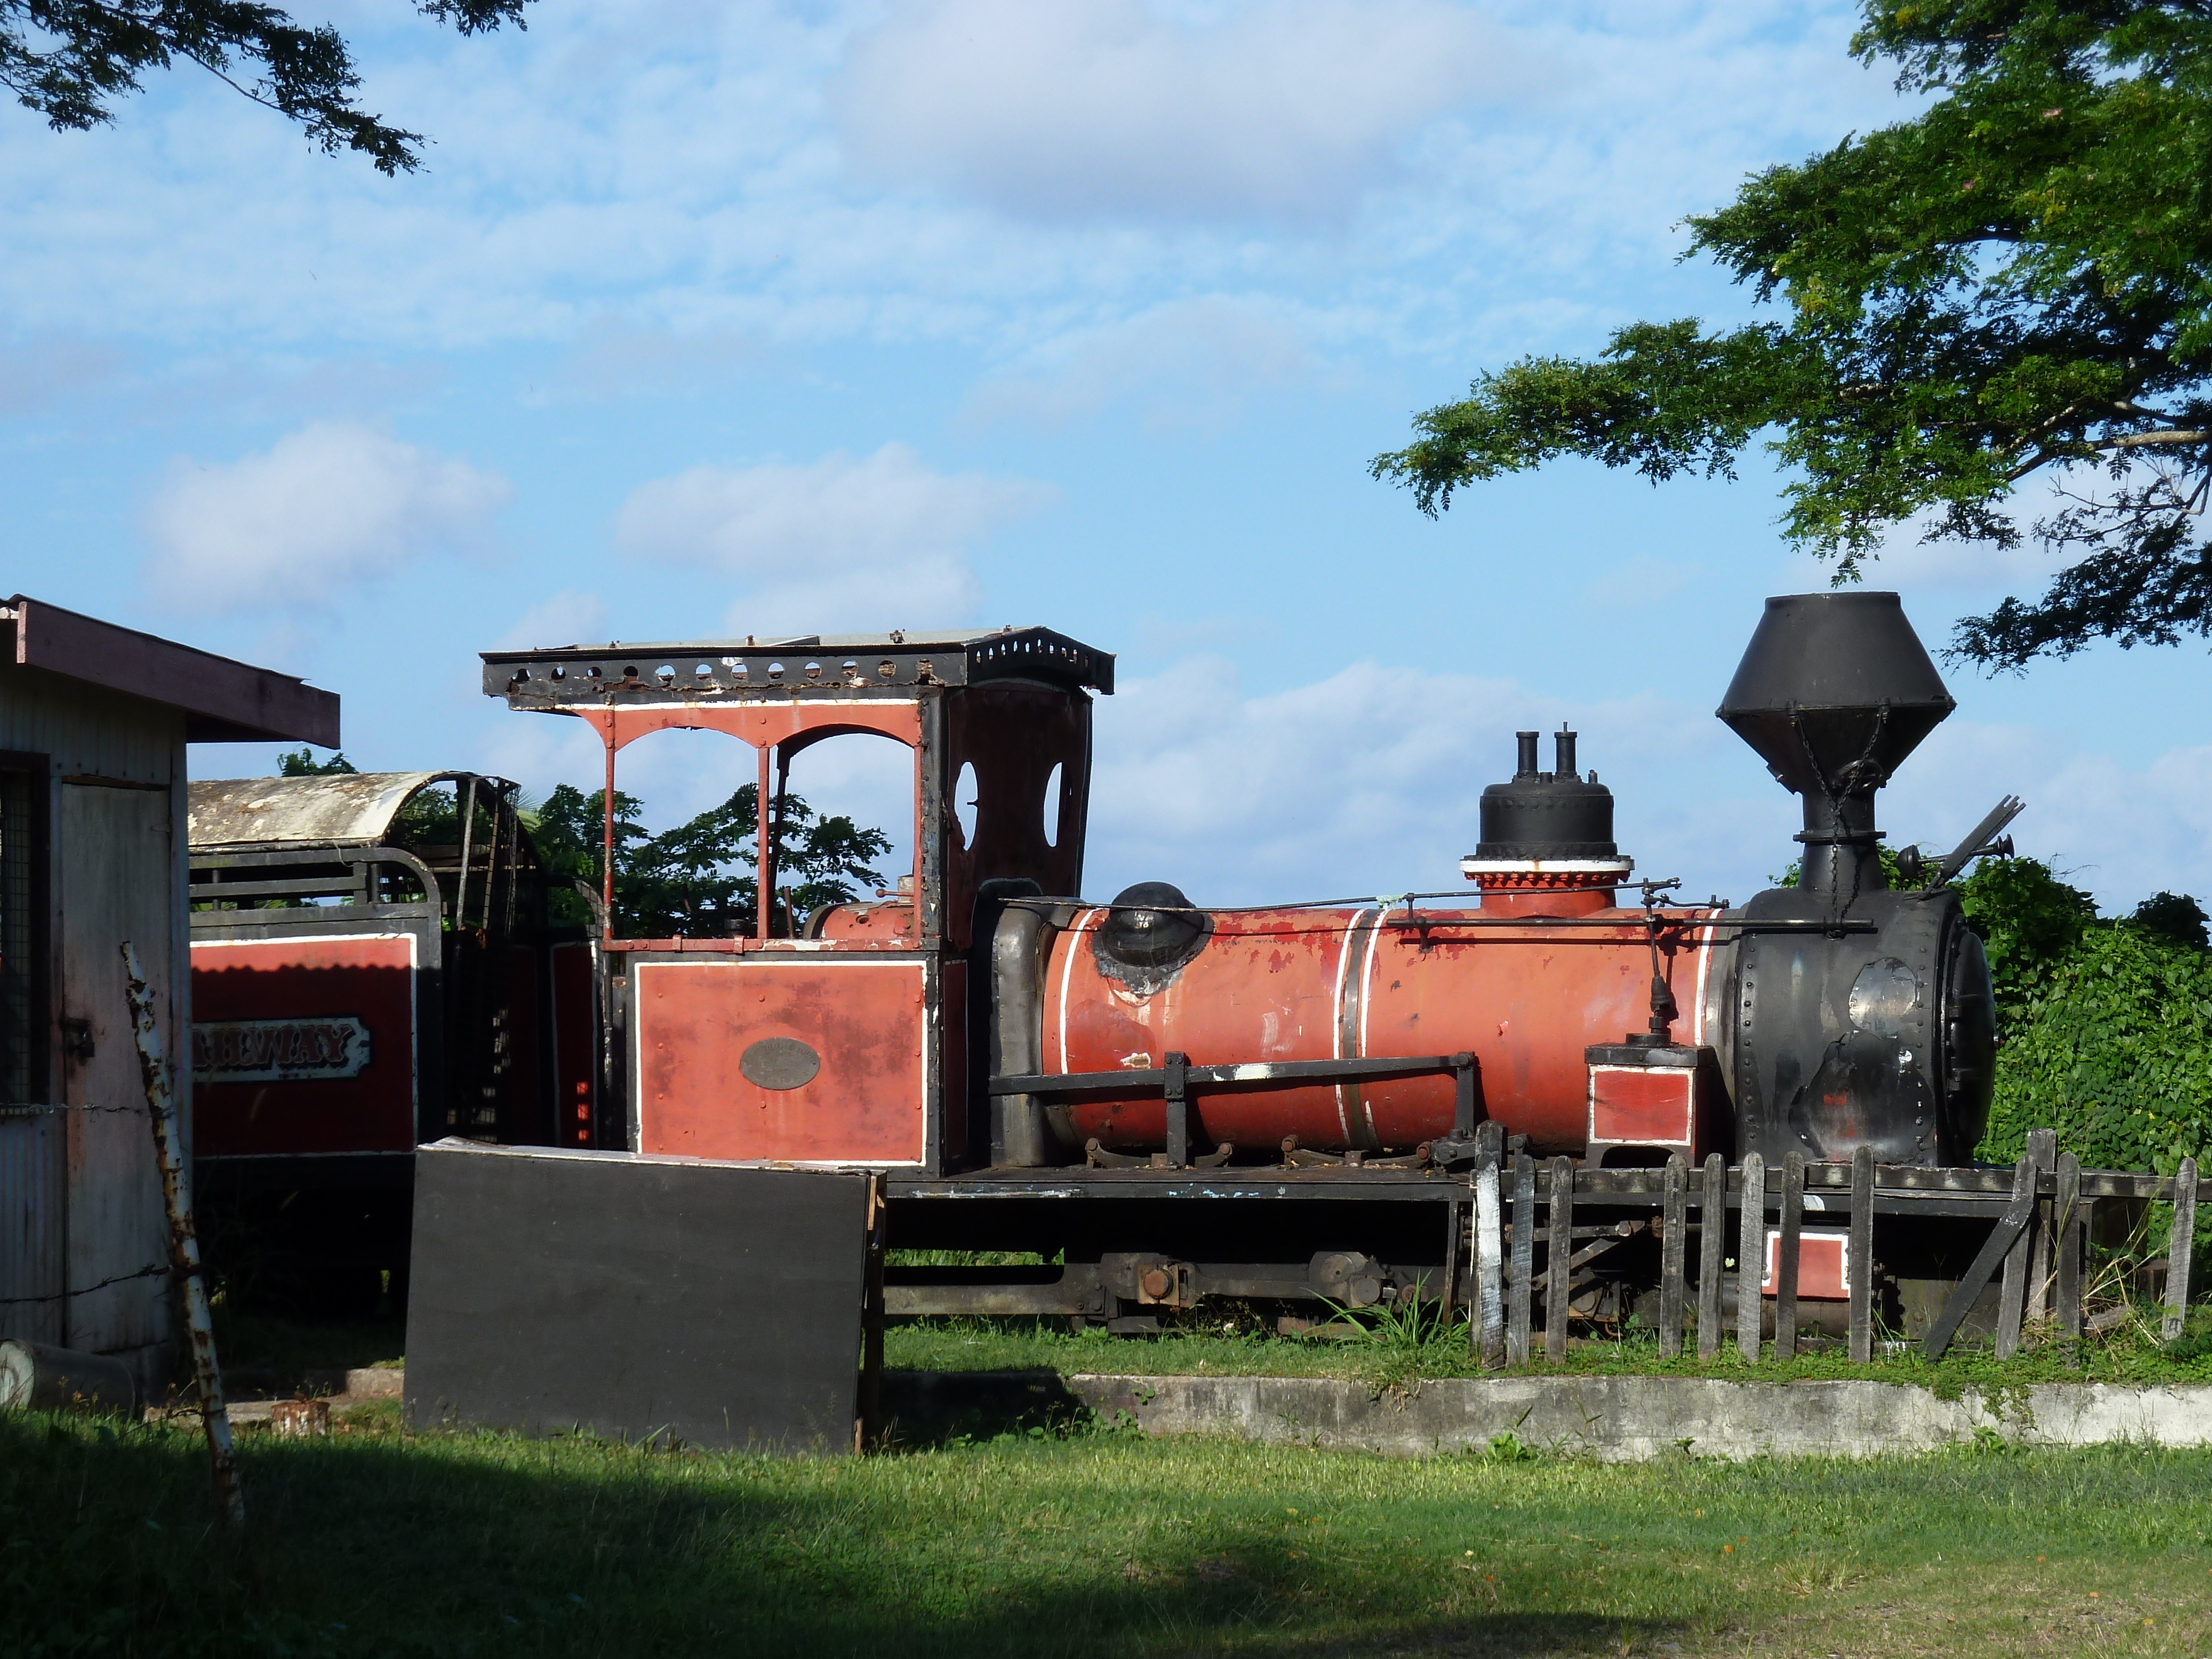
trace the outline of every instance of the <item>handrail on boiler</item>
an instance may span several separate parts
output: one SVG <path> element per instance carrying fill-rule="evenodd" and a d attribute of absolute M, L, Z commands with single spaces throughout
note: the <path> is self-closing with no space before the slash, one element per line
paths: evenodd
<path fill-rule="evenodd" d="M 1346 1082 L 1449 1073 L 1457 1080 L 1453 1135 L 1431 1144 L 1431 1157 L 1445 1162 L 1474 1136 L 1480 1098 L 1480 1063 L 1474 1053 L 1463 1051 L 1451 1055 L 1348 1058 L 1193 1066 L 1180 1051 L 1166 1054 L 1163 1067 L 1085 1073 L 1015 1074 L 990 1079 L 987 1091 L 993 1096 L 1108 1094 L 1163 1091 L 1167 1110 L 1166 1158 L 1170 1168 L 1188 1166 L 1188 1100 L 1194 1089 L 1292 1084 Z M 1201 1162 L 1224 1162 L 1231 1148 L 1223 1147 Z"/>

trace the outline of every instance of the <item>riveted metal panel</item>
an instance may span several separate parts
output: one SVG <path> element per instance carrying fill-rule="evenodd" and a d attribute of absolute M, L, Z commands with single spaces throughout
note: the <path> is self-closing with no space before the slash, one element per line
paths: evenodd
<path fill-rule="evenodd" d="M 817 955 L 766 953 L 738 958 L 642 962 L 633 969 L 641 1152 L 732 1160 L 826 1164 L 920 1165 L 927 1161 L 926 1089 L 941 1036 L 929 996 L 927 961 L 858 958 L 826 953 Z M 780 1074 L 758 1045 L 778 1042 L 805 1045 L 817 1062 L 802 1081 L 793 1069 Z"/>

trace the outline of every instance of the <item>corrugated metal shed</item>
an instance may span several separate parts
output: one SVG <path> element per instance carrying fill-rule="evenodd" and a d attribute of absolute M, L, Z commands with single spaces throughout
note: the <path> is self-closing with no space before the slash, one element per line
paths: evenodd
<path fill-rule="evenodd" d="M 338 743 L 337 697 L 289 677 L 17 596 L 0 605 L 0 1332 L 125 1358 L 148 1385 L 166 1375 L 174 1328 L 161 1193 L 124 987 L 121 943 L 133 943 L 154 993 L 164 1046 L 171 1055 L 189 1052 L 187 887 L 185 759 L 188 742 L 258 739 Z"/>
<path fill-rule="evenodd" d="M 433 784 L 466 777 L 450 772 L 400 772 L 193 781 L 189 787 L 189 842 L 193 850 L 204 852 L 283 846 L 374 846 L 383 844 L 392 822 L 410 799 Z"/>

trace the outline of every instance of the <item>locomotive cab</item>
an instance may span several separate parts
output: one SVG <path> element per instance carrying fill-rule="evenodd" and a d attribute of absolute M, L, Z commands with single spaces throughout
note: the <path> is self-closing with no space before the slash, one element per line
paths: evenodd
<path fill-rule="evenodd" d="M 758 789 L 755 925 L 750 935 L 601 939 L 611 970 L 631 1151 L 763 1164 L 950 1172 L 988 1160 L 991 1137 L 984 1067 L 972 1064 L 984 1012 L 978 994 L 999 908 L 1011 896 L 1079 891 L 1091 760 L 1091 691 L 1112 691 L 1113 657 L 1034 627 L 980 634 L 908 633 L 485 653 L 484 690 L 519 709 L 574 716 L 593 726 L 604 745 L 611 805 L 620 750 L 646 735 L 673 728 L 720 732 L 755 748 Z M 773 817 L 793 757 L 829 738 L 890 739 L 911 754 L 913 865 L 884 900 L 828 908 L 800 921 L 779 902 Z"/>

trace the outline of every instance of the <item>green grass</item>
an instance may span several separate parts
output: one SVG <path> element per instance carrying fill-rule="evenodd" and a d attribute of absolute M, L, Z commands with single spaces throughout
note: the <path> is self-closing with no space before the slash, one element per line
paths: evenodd
<path fill-rule="evenodd" d="M 854 1458 L 783 1461 L 491 1436 L 404 1436 L 388 1410 L 358 1413 L 325 1442 L 240 1437 L 250 1533 L 234 1550 L 209 1525 L 204 1448 L 186 1431 L 62 1417 L 0 1417 L 0 1592 L 10 1655 L 743 1655 L 981 1656 L 2078 1653 L 2185 1656 L 2212 1643 L 2212 1455 L 2115 1448 L 2063 1453 L 1969 1449 L 1909 1460 L 1604 1466 L 1523 1455 L 1394 1461 L 1358 1455 L 1083 1431 Z"/>
<path fill-rule="evenodd" d="M 399 1363 L 404 1346 L 404 1322 L 398 1316 L 343 1321 L 302 1321 L 219 1306 L 214 1310 L 217 1352 L 227 1370 L 261 1375 L 278 1391 L 294 1389 L 309 1373 Z"/>
<path fill-rule="evenodd" d="M 922 1370 L 1054 1370 L 1065 1374 L 1081 1372 L 1337 1376 L 1389 1388 L 1420 1377 L 1477 1375 L 1465 1319 L 1376 1316 L 1367 1310 L 1368 1334 L 1352 1340 L 1277 1336 L 1255 1319 L 1195 1314 L 1152 1336 L 1112 1336 L 1097 1326 L 1073 1332 L 1060 1321 L 1036 1319 L 916 1319 L 886 1329 L 885 1359 L 891 1367 Z M 1557 1364 L 1539 1358 L 1528 1371 L 1587 1375 L 1669 1375 L 1770 1381 L 1860 1377 L 1929 1387 L 1948 1397 L 1969 1388 L 1990 1390 L 2053 1382 L 2212 1383 L 2212 1308 L 2197 1308 L 2184 1340 L 2170 1346 L 2159 1340 L 2154 1311 L 2103 1339 L 2084 1342 L 2071 1355 L 2054 1342 L 2040 1341 L 2001 1364 L 1988 1348 L 1960 1345 L 1931 1366 L 1913 1349 L 1856 1366 L 1839 1347 L 1778 1360 L 1770 1342 L 1755 1364 L 1742 1358 L 1730 1340 L 1711 1360 L 1699 1360 L 1693 1348 L 1678 1359 L 1663 1358 L 1650 1333 L 1578 1342 Z"/>

